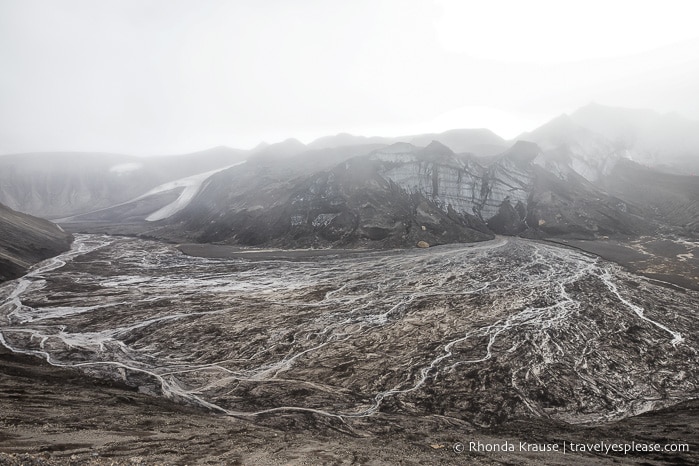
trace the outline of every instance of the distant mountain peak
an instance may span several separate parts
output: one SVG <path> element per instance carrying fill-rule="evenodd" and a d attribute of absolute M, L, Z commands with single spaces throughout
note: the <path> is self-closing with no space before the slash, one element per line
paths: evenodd
<path fill-rule="evenodd" d="M 699 165 L 696 155 L 699 151 L 699 122 L 695 121 L 674 113 L 663 114 L 653 110 L 616 107 L 594 104 L 590 104 L 572 113 L 571 118 L 575 123 L 607 139 L 617 148 L 628 151 L 634 160 L 645 165 L 677 173 L 696 170 Z"/>
<path fill-rule="evenodd" d="M 533 160 L 537 156 L 542 152 L 541 148 L 535 143 L 527 141 L 518 140 L 514 143 L 512 147 L 507 150 L 504 155 L 514 158 L 529 161 Z"/>
<path fill-rule="evenodd" d="M 269 158 L 288 157 L 294 156 L 309 149 L 308 147 L 297 139 L 293 138 L 289 138 L 285 140 L 277 143 L 267 145 L 259 150 L 253 152 L 256 157 L 265 159 Z"/>
<path fill-rule="evenodd" d="M 272 148 L 280 148 L 297 149 L 304 150 L 306 149 L 306 145 L 302 143 L 302 142 L 295 138 L 288 138 L 283 141 L 271 144 L 267 146 L 267 149 Z"/>
<path fill-rule="evenodd" d="M 398 153 L 403 152 L 413 152 L 417 150 L 417 147 L 410 143 L 404 142 L 397 142 L 387 147 L 379 150 L 382 152 Z"/>
<path fill-rule="evenodd" d="M 232 148 L 224 145 L 220 145 L 213 147 L 192 153 L 180 154 L 184 156 L 203 155 L 207 155 L 226 153 L 234 153 L 238 154 L 244 152 L 239 149 Z"/>
<path fill-rule="evenodd" d="M 439 133 L 433 133 L 414 136 L 410 138 L 410 142 L 417 146 L 427 146 L 433 141 L 437 141 L 451 149 L 455 153 L 473 153 L 479 155 L 494 155 L 501 152 L 507 147 L 506 141 L 496 134 L 487 129 L 480 128 L 478 129 L 454 129 Z"/>
<path fill-rule="evenodd" d="M 572 128 L 577 126 L 573 120 L 570 115 L 564 113 L 559 115 L 551 120 L 547 123 L 542 126 L 543 127 L 553 128 L 560 129 L 567 129 Z"/>
<path fill-rule="evenodd" d="M 305 147 L 305 144 L 304 144 L 296 138 L 290 137 L 279 143 L 277 144 L 287 144 L 300 145 Z"/>
<path fill-rule="evenodd" d="M 271 145 L 268 142 L 264 141 L 262 141 L 249 151 L 252 153 L 254 153 L 262 150 L 265 149 Z"/>
<path fill-rule="evenodd" d="M 451 149 L 437 140 L 433 140 L 423 149 L 426 151 L 450 154 L 455 153 Z"/>
<path fill-rule="evenodd" d="M 587 138 L 591 136 L 592 132 L 588 129 L 578 124 L 568 114 L 561 114 L 533 131 L 523 134 L 516 138 L 517 140 L 537 143 L 544 149 L 578 142 L 579 140 Z"/>
<path fill-rule="evenodd" d="M 335 148 L 345 146 L 354 146 L 372 144 L 389 144 L 392 140 L 389 138 L 375 136 L 371 137 L 361 136 L 354 135 L 346 132 L 342 132 L 335 135 L 321 137 L 308 144 L 308 149 L 314 149 Z"/>

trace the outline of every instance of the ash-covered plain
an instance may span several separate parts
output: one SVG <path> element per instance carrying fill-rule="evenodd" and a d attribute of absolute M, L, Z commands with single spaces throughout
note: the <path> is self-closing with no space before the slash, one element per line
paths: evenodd
<path fill-rule="evenodd" d="M 487 428 L 520 419 L 545 418 L 575 424 L 605 423 L 696 398 L 699 392 L 699 339 L 695 331 L 699 305 L 699 292 L 666 286 L 624 271 L 617 265 L 576 251 L 519 238 L 501 237 L 477 244 L 441 246 L 424 250 L 399 250 L 289 258 L 268 252 L 259 260 L 250 252 L 237 259 L 209 259 L 184 255 L 175 246 L 146 240 L 77 234 L 71 251 L 36 265 L 28 275 L 0 287 L 0 342 L 14 352 L 39 355 L 53 365 L 76 367 L 90 375 L 127 382 L 144 392 L 211 409 L 216 412 L 276 424 L 307 416 L 349 432 L 360 432 L 381 416 L 440 417 Z"/>

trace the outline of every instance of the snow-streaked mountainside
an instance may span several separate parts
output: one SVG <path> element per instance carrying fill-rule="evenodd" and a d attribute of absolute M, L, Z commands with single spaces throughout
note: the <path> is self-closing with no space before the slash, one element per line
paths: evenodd
<path fill-rule="evenodd" d="M 187 207 L 169 219 L 156 234 L 166 238 L 289 247 L 405 247 L 424 241 L 431 244 L 484 239 L 493 233 L 534 237 L 592 238 L 649 234 L 665 227 L 687 236 L 696 234 L 697 177 L 667 174 L 662 177 L 663 183 L 653 199 L 638 195 L 635 177 L 653 186 L 652 177 L 640 175 L 654 169 L 634 162 L 643 159 L 633 145 L 622 145 L 564 115 L 517 139 L 497 155 L 488 157 L 456 152 L 437 139 L 421 147 L 408 142 L 395 142 L 370 149 L 366 146 L 349 146 L 345 159 L 323 167 L 308 161 L 303 156 L 253 159 L 246 167 L 227 170 L 212 178 Z M 487 135 L 483 132 L 454 131 L 449 135 Z M 338 134 L 334 141 L 367 141 Z M 671 204 L 672 214 L 657 214 Z M 332 137 L 322 141 L 331 145 Z"/>
<path fill-rule="evenodd" d="M 355 156 L 326 169 L 308 166 L 302 171 L 301 159 L 277 160 L 272 164 L 264 160 L 253 160 L 242 166 L 223 171 L 212 177 L 190 204 L 149 234 L 171 240 L 296 247 L 411 247 L 421 241 L 432 244 L 491 239 L 493 233 L 534 237 L 559 236 L 577 238 L 648 233 L 657 226 L 642 206 L 611 196 L 570 167 L 565 171 L 550 172 L 536 162 L 544 152 L 534 143 L 519 142 L 498 157 L 485 160 L 466 154 L 456 154 L 444 145 L 434 142 L 423 148 L 406 143 L 398 143 Z"/>
<path fill-rule="evenodd" d="M 57 219 L 111 207 L 131 200 L 164 183 L 208 171 L 225 167 L 245 159 L 248 152 L 224 147 L 219 147 L 187 155 L 163 156 L 143 158 L 116 154 L 70 153 L 61 152 L 53 153 L 20 154 L 0 156 L 0 202 L 17 211 L 50 219 Z"/>
<path fill-rule="evenodd" d="M 167 218 L 186 207 L 200 190 L 203 183 L 211 176 L 219 171 L 239 165 L 246 162 L 243 161 L 226 167 L 194 175 L 161 185 L 153 189 L 136 199 L 137 200 L 153 195 L 179 188 L 183 188 L 182 192 L 175 201 L 165 206 L 146 217 L 146 221 L 155 221 Z"/>
<path fill-rule="evenodd" d="M 530 186 L 532 182 L 532 174 L 518 165 L 514 159 L 506 154 L 496 162 L 486 166 L 482 165 L 473 157 L 459 156 L 439 142 L 434 141 L 424 148 L 419 148 L 409 144 L 397 144 L 370 154 L 369 159 L 380 162 L 379 173 L 408 192 L 427 196 L 444 210 L 452 209 L 463 214 L 472 214 L 486 221 L 496 215 L 501 204 L 507 199 L 513 204 L 526 203 Z"/>
<path fill-rule="evenodd" d="M 221 171 L 245 163 L 245 160 L 227 166 L 164 183 L 151 189 L 145 193 L 127 201 L 105 208 L 56 220 L 64 223 L 102 221 L 111 222 L 124 221 L 142 221 L 153 222 L 165 219 L 175 214 L 187 206 L 199 191 L 208 178 Z"/>
<path fill-rule="evenodd" d="M 484 129 L 466 130 L 391 138 L 338 135 L 321 138 L 307 145 L 291 138 L 277 144 L 263 144 L 250 151 L 219 148 L 186 156 L 143 158 L 111 155 L 63 154 L 36 154 L 0 157 L 0 201 L 22 211 L 87 224 L 122 225 L 121 233 L 147 233 L 164 239 L 298 247 L 404 247 L 423 241 L 432 244 L 487 239 L 494 233 L 535 237 L 562 236 L 576 238 L 643 234 L 667 227 L 688 235 L 696 234 L 697 177 L 671 174 L 678 171 L 689 175 L 699 156 L 689 132 L 695 124 L 684 120 L 672 127 L 678 117 L 591 105 L 568 116 L 564 115 L 509 142 Z M 657 167 L 649 147 L 667 146 L 663 167 Z M 652 198 L 639 193 L 637 180 L 643 179 Z M 654 182 L 653 174 L 659 168 L 668 173 Z"/>
<path fill-rule="evenodd" d="M 589 181 L 594 182 L 609 174 L 617 162 L 622 158 L 632 158 L 632 153 L 627 149 L 617 146 L 602 136 L 584 127 L 577 124 L 567 115 L 563 115 L 531 132 L 522 135 L 517 139 L 536 143 L 542 152 L 534 162 L 561 177 L 565 177 L 568 172 L 575 172 Z"/>

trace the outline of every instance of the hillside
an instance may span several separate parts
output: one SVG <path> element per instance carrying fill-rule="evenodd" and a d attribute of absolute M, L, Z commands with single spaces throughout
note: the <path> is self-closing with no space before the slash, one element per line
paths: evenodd
<path fill-rule="evenodd" d="M 116 154 L 80 153 L 59 152 L 5 155 L 0 157 L 0 202 L 17 211 L 49 219 L 58 219 L 111 207 L 135 198 L 160 184 L 231 165 L 244 159 L 247 152 L 223 147 L 219 147 L 191 154 L 170 156 L 138 157 Z"/>
<path fill-rule="evenodd" d="M 0 282 L 16 278 L 24 274 L 29 267 L 36 263 L 69 249 L 73 237 L 51 222 L 14 211 L 0 204 Z"/>

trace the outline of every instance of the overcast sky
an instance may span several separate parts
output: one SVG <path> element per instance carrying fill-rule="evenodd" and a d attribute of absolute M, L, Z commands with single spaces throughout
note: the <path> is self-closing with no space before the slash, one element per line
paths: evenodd
<path fill-rule="evenodd" d="M 699 5 L 693 1 L 586 1 L 344 0 L 258 0 L 252 1 L 188 0 L 0 0 L 0 154 L 35 151 L 70 150 L 147 154 L 184 153 L 221 145 L 249 148 L 261 141 L 275 142 L 293 136 L 306 143 L 319 136 L 338 133 L 394 136 L 468 127 L 487 127 L 508 138 L 529 130 L 555 116 L 594 101 L 601 104 L 671 111 L 699 120 Z"/>

